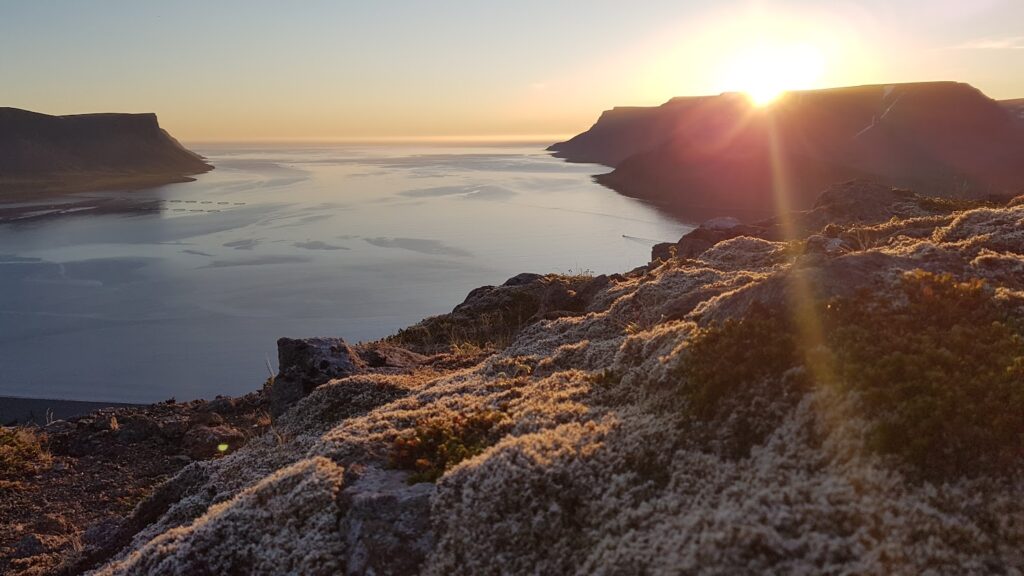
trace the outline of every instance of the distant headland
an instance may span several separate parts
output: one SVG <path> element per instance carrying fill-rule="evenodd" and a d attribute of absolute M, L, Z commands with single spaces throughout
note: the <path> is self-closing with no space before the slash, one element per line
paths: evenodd
<path fill-rule="evenodd" d="M 131 114 L 109 113 L 54 116 L 13 108 L 0 107 L 0 200 L 20 200 L 64 193 L 142 188 L 193 180 L 189 177 L 213 169 L 201 156 L 188 150 L 161 128 L 155 114 Z"/>
<path fill-rule="evenodd" d="M 625 195 L 646 199 L 665 208 L 678 217 L 695 221 L 724 215 L 753 220 L 789 209 L 809 209 L 820 191 L 832 183 L 855 178 L 869 178 L 889 185 L 928 191 L 937 196 L 976 199 L 1014 196 L 1024 191 L 1024 105 L 1021 100 L 997 102 L 970 85 L 956 82 L 930 82 L 865 86 L 790 92 L 767 107 L 756 107 L 745 95 L 734 93 L 702 97 L 675 98 L 658 107 L 624 107 L 606 111 L 588 131 L 548 148 L 557 156 L 572 161 L 602 163 L 615 169 L 597 180 Z"/>

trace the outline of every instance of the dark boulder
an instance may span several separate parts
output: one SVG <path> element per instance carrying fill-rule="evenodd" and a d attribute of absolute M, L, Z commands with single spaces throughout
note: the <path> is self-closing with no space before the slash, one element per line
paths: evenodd
<path fill-rule="evenodd" d="M 680 258 L 695 258 L 719 242 L 741 236 L 762 237 L 766 234 L 765 228 L 755 225 L 744 224 L 737 219 L 725 217 L 709 220 L 686 234 L 677 243 L 663 243 L 655 245 L 652 249 L 652 261 L 667 260 L 675 257 Z"/>
<path fill-rule="evenodd" d="M 279 370 L 269 391 L 269 402 L 270 412 L 273 417 L 279 416 L 291 406 L 307 395 L 318 386 L 332 379 L 343 378 L 360 372 L 365 365 L 355 351 L 342 338 L 314 338 L 302 339 L 280 338 L 278 342 Z"/>

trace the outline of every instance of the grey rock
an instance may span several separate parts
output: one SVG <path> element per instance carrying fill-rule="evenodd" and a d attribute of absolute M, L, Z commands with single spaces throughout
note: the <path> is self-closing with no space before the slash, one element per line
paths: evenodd
<path fill-rule="evenodd" d="M 318 386 L 330 380 L 350 376 L 361 371 L 363 367 L 362 361 L 342 338 L 314 338 L 302 339 L 280 338 L 278 342 L 279 371 L 269 392 L 270 414 L 276 418 Z"/>
<path fill-rule="evenodd" d="M 110 544 L 116 535 L 121 524 L 115 519 L 111 518 L 107 518 L 94 523 L 87 527 L 84 531 L 81 537 L 83 544 L 92 547 L 102 547 Z"/>
<path fill-rule="evenodd" d="M 38 555 L 45 552 L 45 547 L 39 537 L 34 534 L 25 534 L 15 545 L 12 556 L 15 558 L 26 558 Z"/>
<path fill-rule="evenodd" d="M 421 483 L 410 486 L 406 481 L 408 474 L 400 471 L 369 468 L 357 481 L 343 490 L 340 497 L 348 502 L 348 512 L 343 521 L 348 553 L 346 574 L 359 575 L 369 574 L 384 575 L 416 574 L 435 544 L 430 521 L 430 504 L 437 487 L 431 483 Z"/>

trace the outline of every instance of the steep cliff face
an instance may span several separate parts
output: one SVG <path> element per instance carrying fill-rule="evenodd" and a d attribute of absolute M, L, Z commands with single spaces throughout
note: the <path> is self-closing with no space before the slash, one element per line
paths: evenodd
<path fill-rule="evenodd" d="M 565 142 L 557 143 L 548 148 L 555 156 L 575 162 L 588 162 L 615 166 L 627 158 L 636 154 L 653 150 L 679 133 L 704 134 L 709 136 L 719 129 L 723 120 L 742 116 L 750 107 L 746 98 L 738 94 L 724 94 L 720 96 L 674 98 L 659 107 L 619 107 L 604 112 L 590 129 Z"/>
<path fill-rule="evenodd" d="M 941 196 L 976 198 L 1014 195 L 1024 189 L 1024 133 L 1009 107 L 993 101 L 969 85 L 951 82 L 867 86 L 790 93 L 769 107 L 756 108 L 734 93 L 699 99 L 674 100 L 658 108 L 602 122 L 572 140 L 552 146 L 556 154 L 571 160 L 603 162 L 616 168 L 598 180 L 624 194 L 657 202 L 684 218 L 697 219 L 725 215 L 751 219 L 789 209 L 808 208 L 820 190 L 841 180 L 868 177 L 888 184 L 925 190 Z"/>
<path fill-rule="evenodd" d="M 170 182 L 187 180 L 187 176 L 213 169 L 200 156 L 186 149 L 160 127 L 155 114 L 93 114 L 53 116 L 12 108 L 0 108 L 0 185 L 6 190 L 28 188 L 58 189 L 64 187 L 87 190 L 91 181 L 99 183 L 100 177 L 119 179 L 153 180 Z"/>

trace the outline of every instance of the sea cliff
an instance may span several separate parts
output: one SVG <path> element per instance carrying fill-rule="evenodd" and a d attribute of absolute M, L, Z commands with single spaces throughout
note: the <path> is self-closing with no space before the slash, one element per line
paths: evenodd
<path fill-rule="evenodd" d="M 733 216 L 750 221 L 811 206 L 820 191 L 831 184 L 853 178 L 869 178 L 889 185 L 927 191 L 932 195 L 962 199 L 1009 198 L 1024 191 L 1024 134 L 1016 102 L 997 103 L 966 83 L 934 82 L 867 86 L 791 92 L 770 105 L 759 109 L 739 94 L 692 98 L 677 98 L 655 108 L 618 108 L 604 113 L 593 127 L 570 140 L 550 146 L 555 155 L 572 161 L 604 163 L 615 168 L 597 180 L 621 193 L 653 202 L 682 219 L 697 222 L 716 216 Z"/>
<path fill-rule="evenodd" d="M 54 116 L 13 108 L 0 108 L 0 200 L 27 199 L 68 192 L 138 188 L 191 180 L 190 176 L 213 169 L 201 157 L 185 148 L 160 127 L 155 114 L 121 114 L 113 113 Z"/>

